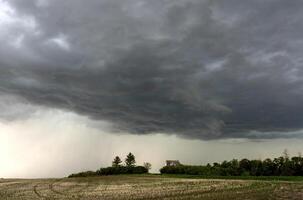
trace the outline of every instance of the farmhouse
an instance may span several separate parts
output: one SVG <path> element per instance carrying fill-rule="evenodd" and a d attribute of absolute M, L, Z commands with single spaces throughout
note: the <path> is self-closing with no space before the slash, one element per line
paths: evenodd
<path fill-rule="evenodd" d="M 182 164 L 178 161 L 180 160 L 166 160 L 166 166 L 178 166 Z"/>

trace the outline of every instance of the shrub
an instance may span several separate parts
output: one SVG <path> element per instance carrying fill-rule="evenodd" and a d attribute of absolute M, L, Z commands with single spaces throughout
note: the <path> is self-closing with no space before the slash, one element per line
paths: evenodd
<path fill-rule="evenodd" d="M 130 166 L 132 167 L 124 166 L 119 166 L 117 167 L 112 167 L 100 168 L 97 172 L 98 175 L 110 175 L 127 174 L 139 174 L 148 173 L 148 171 L 145 167 L 141 166 Z"/>
<path fill-rule="evenodd" d="M 79 177 L 86 177 L 95 176 L 98 174 L 96 172 L 90 171 L 85 171 L 87 172 L 82 172 L 74 174 L 69 175 L 68 178 Z"/>

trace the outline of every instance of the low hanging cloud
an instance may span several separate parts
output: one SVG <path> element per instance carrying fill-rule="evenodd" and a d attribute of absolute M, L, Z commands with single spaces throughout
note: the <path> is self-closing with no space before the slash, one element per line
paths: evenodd
<path fill-rule="evenodd" d="M 175 134 L 182 137 L 204 139 L 237 138 L 279 138 L 302 137 L 297 131 L 303 129 L 303 88 L 302 80 L 303 26 L 302 1 L 296 0 L 289 2 L 283 0 L 255 1 L 234 0 L 230 1 L 206 1 L 194 0 L 186 1 L 154 0 L 92 0 L 85 2 L 78 0 L 39 0 L 35 1 L 11 0 L 1 0 L 0 5 L 0 96 L 12 96 L 35 105 L 71 111 L 97 120 L 110 122 L 116 131 L 138 134 L 162 133 Z"/>

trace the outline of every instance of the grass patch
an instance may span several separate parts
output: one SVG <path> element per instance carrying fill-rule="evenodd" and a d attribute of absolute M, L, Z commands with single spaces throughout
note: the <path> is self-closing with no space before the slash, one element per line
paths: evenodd
<path fill-rule="evenodd" d="M 199 179 L 214 179 L 233 180 L 253 180 L 272 181 L 303 181 L 303 176 L 210 176 L 192 175 L 184 175 L 166 174 L 158 175 L 154 174 L 154 176 L 158 176 L 172 178 L 180 178 Z"/>

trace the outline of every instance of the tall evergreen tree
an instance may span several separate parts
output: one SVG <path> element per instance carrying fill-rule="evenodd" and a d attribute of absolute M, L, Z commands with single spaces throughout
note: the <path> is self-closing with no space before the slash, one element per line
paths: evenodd
<path fill-rule="evenodd" d="M 125 160 L 125 162 L 126 166 L 131 167 L 135 166 L 136 161 L 135 160 L 135 156 L 130 152 L 127 156 Z"/>
<path fill-rule="evenodd" d="M 122 162 L 119 156 L 116 156 L 113 161 L 112 164 L 113 167 L 117 167 L 120 166 L 120 165 Z"/>

